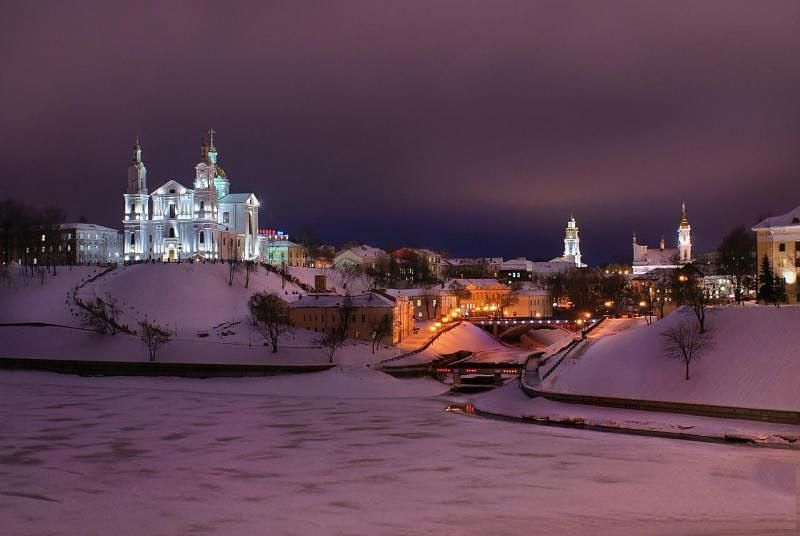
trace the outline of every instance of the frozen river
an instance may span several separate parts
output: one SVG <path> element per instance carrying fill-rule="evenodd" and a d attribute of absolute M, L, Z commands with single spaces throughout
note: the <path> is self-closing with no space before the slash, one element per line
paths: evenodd
<path fill-rule="evenodd" d="M 798 452 L 730 446 L 542 427 L 481 419 L 444 412 L 448 400 L 432 394 L 440 388 L 428 382 L 379 379 L 368 375 L 351 378 L 341 371 L 308 377 L 239 380 L 211 380 L 80 378 L 45 374 L 0 372 L 0 518 L 3 534 L 431 534 L 614 533 L 791 534 L 796 527 Z M 390 392 L 390 398 L 375 398 L 375 392 Z"/>

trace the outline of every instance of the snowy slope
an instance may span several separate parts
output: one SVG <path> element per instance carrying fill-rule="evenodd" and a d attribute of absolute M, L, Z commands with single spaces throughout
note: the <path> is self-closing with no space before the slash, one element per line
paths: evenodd
<path fill-rule="evenodd" d="M 76 266 L 71 268 L 59 266 L 55 276 L 47 275 L 42 284 L 39 278 L 27 277 L 12 265 L 10 281 L 0 283 L 0 322 L 45 322 L 69 325 L 78 325 L 77 319 L 70 312 L 70 301 L 67 296 L 77 284 L 104 270 L 95 266 Z"/>
<path fill-rule="evenodd" d="M 664 357 L 661 333 L 676 323 L 681 317 L 679 313 L 673 313 L 660 322 L 593 341 L 585 352 L 579 352 L 577 358 L 565 360 L 545 387 L 558 391 L 600 395 L 793 410 L 800 409 L 800 307 L 741 307 L 709 309 L 706 322 L 715 332 L 715 347 L 706 355 L 691 364 L 691 380 L 684 380 L 682 361 Z"/>
<path fill-rule="evenodd" d="M 235 275 L 233 285 L 228 285 L 229 265 L 225 264 L 142 264 L 119 268 L 86 288 L 84 295 L 114 296 L 127 315 L 140 319 L 146 315 L 181 332 L 189 333 L 210 329 L 221 324 L 245 320 L 249 317 L 247 302 L 252 294 L 263 291 L 274 292 L 286 301 L 294 301 L 304 291 L 292 283 L 287 283 L 283 287 L 281 277 L 258 266 L 251 274 L 249 287 L 245 288 L 245 272 L 242 266 Z"/>

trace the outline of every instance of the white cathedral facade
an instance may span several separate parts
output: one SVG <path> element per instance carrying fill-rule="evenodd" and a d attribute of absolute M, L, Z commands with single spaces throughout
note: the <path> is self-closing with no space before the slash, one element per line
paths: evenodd
<path fill-rule="evenodd" d="M 219 259 L 249 260 L 258 258 L 264 245 L 258 235 L 259 201 L 253 193 L 230 193 L 230 181 L 218 162 L 218 152 L 214 145 L 213 130 L 209 130 L 208 137 L 202 146 L 201 160 L 195 167 L 195 176 L 192 190 L 174 180 L 170 180 L 149 194 L 147 186 L 147 170 L 142 158 L 142 149 L 137 140 L 133 148 L 132 162 L 128 169 L 127 191 L 124 195 L 124 212 L 123 217 L 124 235 L 123 257 L 125 261 L 160 260 L 165 261 Z"/>

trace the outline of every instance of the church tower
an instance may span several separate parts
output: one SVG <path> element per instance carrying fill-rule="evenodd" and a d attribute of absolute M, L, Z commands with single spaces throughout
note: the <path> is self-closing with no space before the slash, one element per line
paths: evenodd
<path fill-rule="evenodd" d="M 128 168 L 128 178 L 127 191 L 124 195 L 124 208 L 123 213 L 124 235 L 123 251 L 125 260 L 141 260 L 149 247 L 150 234 L 148 231 L 150 223 L 150 197 L 148 193 L 146 177 L 147 171 L 142 159 L 142 149 L 137 138 L 132 150 L 132 161 Z"/>
<path fill-rule="evenodd" d="M 230 190 L 230 183 L 224 171 L 218 163 L 218 153 L 214 143 L 214 137 L 215 131 L 210 128 L 201 149 L 201 154 L 202 160 L 196 167 L 196 175 L 195 188 L 205 188 L 209 185 L 213 186 L 216 192 L 216 197 L 220 199 L 227 195 Z"/>
<path fill-rule="evenodd" d="M 564 250 L 563 258 L 572 259 L 577 267 L 582 267 L 580 248 L 580 240 L 578 234 L 579 229 L 573 216 L 571 216 L 565 229 Z"/>
<path fill-rule="evenodd" d="M 141 158 L 142 150 L 137 136 L 135 144 L 132 150 L 132 162 L 128 169 L 128 183 L 127 194 L 147 194 L 147 185 L 146 180 L 147 170 Z"/>
<path fill-rule="evenodd" d="M 679 258 L 681 263 L 688 263 L 692 261 L 691 246 L 691 227 L 688 222 L 686 215 L 685 201 L 682 204 L 682 218 L 678 230 L 678 240 Z"/>

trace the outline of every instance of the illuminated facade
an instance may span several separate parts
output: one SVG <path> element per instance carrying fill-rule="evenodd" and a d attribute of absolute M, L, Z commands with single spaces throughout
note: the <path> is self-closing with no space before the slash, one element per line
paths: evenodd
<path fill-rule="evenodd" d="M 564 249 L 563 259 L 573 261 L 576 267 L 585 267 L 586 265 L 581 262 L 580 241 L 578 233 L 579 229 L 576 224 L 575 218 L 571 216 L 568 222 L 565 230 Z"/>
<path fill-rule="evenodd" d="M 760 272 L 762 260 L 766 255 L 775 276 L 784 280 L 786 285 L 787 299 L 789 303 L 797 303 L 800 299 L 800 291 L 797 284 L 798 273 L 800 273 L 800 206 L 787 213 L 780 216 L 766 218 L 751 229 L 756 232 L 756 250 L 758 266 Z"/>
<path fill-rule="evenodd" d="M 123 234 L 123 256 L 125 261 L 156 260 L 172 261 L 182 259 L 256 259 L 258 252 L 258 223 L 260 203 L 253 193 L 230 193 L 230 181 L 218 162 L 218 152 L 214 145 L 213 130 L 209 130 L 208 136 L 201 149 L 201 160 L 195 167 L 194 189 L 187 188 L 175 180 L 170 180 L 150 194 L 147 187 L 147 170 L 142 158 L 142 149 L 137 140 L 133 148 L 132 161 L 128 169 L 127 191 L 124 195 Z"/>
<path fill-rule="evenodd" d="M 636 235 L 634 232 L 632 245 L 633 249 L 633 261 L 632 265 L 634 274 L 643 274 L 656 269 L 675 269 L 692 262 L 691 227 L 687 220 L 685 203 L 682 203 L 682 217 L 677 232 L 677 248 L 666 248 L 663 236 L 658 249 L 638 244 Z"/>

